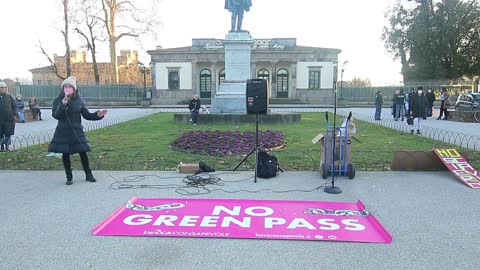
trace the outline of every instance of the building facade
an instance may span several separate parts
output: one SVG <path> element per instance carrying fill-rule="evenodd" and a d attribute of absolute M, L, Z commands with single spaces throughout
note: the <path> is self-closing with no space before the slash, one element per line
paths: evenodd
<path fill-rule="evenodd" d="M 295 38 L 284 38 L 282 39 L 255 39 L 251 55 L 251 78 L 262 78 L 269 81 L 270 99 L 286 100 L 298 100 L 302 102 L 316 104 L 331 103 L 334 82 L 336 78 L 339 49 L 297 46 Z M 153 95 L 152 104 L 174 105 L 184 103 L 191 98 L 193 94 L 199 94 L 202 99 L 208 103 L 214 97 L 219 86 L 225 79 L 225 56 L 223 40 L 217 39 L 192 39 L 192 46 L 166 49 L 158 47 L 154 50 L 150 50 L 153 85 L 152 89 Z"/>

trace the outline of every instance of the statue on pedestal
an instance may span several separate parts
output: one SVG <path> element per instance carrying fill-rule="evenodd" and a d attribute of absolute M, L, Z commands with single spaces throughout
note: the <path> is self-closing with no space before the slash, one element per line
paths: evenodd
<path fill-rule="evenodd" d="M 251 0 L 225 0 L 225 9 L 229 10 L 232 14 L 231 21 L 231 31 L 233 32 L 238 31 L 242 31 L 242 24 L 244 13 L 249 11 L 252 4 Z"/>

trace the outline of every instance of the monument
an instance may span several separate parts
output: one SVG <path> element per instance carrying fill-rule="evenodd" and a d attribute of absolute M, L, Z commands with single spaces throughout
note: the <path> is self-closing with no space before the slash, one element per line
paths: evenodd
<path fill-rule="evenodd" d="M 251 52 L 254 42 L 249 32 L 242 30 L 244 12 L 249 10 L 252 4 L 250 0 L 225 0 L 225 9 L 229 10 L 232 14 L 231 23 L 231 30 L 226 36 L 224 41 L 225 57 L 225 71 L 226 77 L 224 82 L 219 87 L 214 99 L 212 99 L 212 107 L 211 112 L 218 114 L 246 114 L 246 81 L 251 78 Z"/>

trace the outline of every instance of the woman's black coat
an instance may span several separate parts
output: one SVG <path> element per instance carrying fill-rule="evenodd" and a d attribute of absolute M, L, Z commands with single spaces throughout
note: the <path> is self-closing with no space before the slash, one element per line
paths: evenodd
<path fill-rule="evenodd" d="M 63 105 L 62 100 L 64 97 L 64 93 L 62 93 L 53 101 L 52 108 L 52 116 L 58 120 L 57 126 L 52 140 L 48 148 L 49 152 L 73 154 L 74 153 L 87 152 L 91 150 L 83 130 L 81 119 L 82 117 L 87 120 L 99 120 L 104 117 L 98 117 L 96 112 L 94 113 L 90 113 L 87 108 L 83 99 L 77 91 L 75 96 L 71 99 L 67 105 Z"/>

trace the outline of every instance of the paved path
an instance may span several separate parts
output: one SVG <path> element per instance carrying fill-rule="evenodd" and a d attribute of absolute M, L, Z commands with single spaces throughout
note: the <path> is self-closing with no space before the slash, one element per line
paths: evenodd
<path fill-rule="evenodd" d="M 468 123 L 440 120 L 436 120 L 438 114 L 438 110 L 436 110 L 433 117 L 422 121 L 421 136 L 459 146 L 480 152 L 480 123 Z M 337 113 L 341 115 L 348 115 L 351 111 L 355 120 L 356 119 L 405 132 L 410 132 L 410 128 L 405 122 L 393 120 L 390 108 L 384 108 L 382 111 L 382 120 L 378 121 L 374 120 L 374 108 L 338 108 Z M 333 112 L 333 108 L 303 107 L 292 108 L 279 106 L 271 109 L 274 112 L 323 112 L 328 111 Z"/>
<path fill-rule="evenodd" d="M 463 147 L 471 150 L 480 151 L 480 123 L 468 123 L 440 120 L 436 120 L 439 112 L 434 112 L 433 117 L 421 121 L 421 134 L 420 136 L 432 139 Z M 405 132 L 410 132 L 412 126 L 407 126 L 406 121 L 394 121 L 394 120 L 389 109 L 384 108 L 382 111 L 381 121 L 374 120 L 374 109 L 362 108 L 352 108 L 350 109 L 342 109 L 338 110 L 339 114 L 347 115 L 351 111 L 354 116 L 354 119 L 358 119 L 364 121 L 394 129 Z"/>
<path fill-rule="evenodd" d="M 355 202 L 360 199 L 394 238 L 391 244 L 316 242 L 273 240 L 118 237 L 95 237 L 90 234 L 93 228 L 133 196 L 144 198 L 186 198 L 169 189 L 134 189 L 113 190 L 108 187 L 117 179 L 121 179 L 141 172 L 94 172 L 99 182 L 89 183 L 82 180 L 82 172 L 74 172 L 75 183 L 71 186 L 65 186 L 63 173 L 55 171 L 2 171 L 0 175 L 0 269 L 99 269 L 103 270 L 114 269 L 212 269 L 260 269 L 265 270 L 302 269 L 477 269 L 480 264 L 479 251 L 480 235 L 478 231 L 480 191 L 470 189 L 447 172 L 359 172 L 354 180 L 339 178 L 336 184 L 343 189 L 343 193 L 338 195 L 325 194 L 322 189 L 307 193 L 296 192 L 284 193 L 263 192 L 257 193 L 226 193 L 220 191 L 192 198 L 218 198 L 339 201 Z M 221 188 L 231 191 L 244 189 L 254 191 L 266 188 L 278 190 L 313 189 L 323 183 L 318 172 L 288 172 L 269 180 L 260 179 L 256 185 L 252 180 L 234 183 L 227 183 Z M 181 179 L 161 179 L 149 177 L 142 183 L 155 184 L 181 184 Z M 254 172 L 242 172 L 237 175 L 221 175 L 222 180 L 231 181 L 249 178 Z M 170 172 L 148 172 L 148 175 L 184 177 Z"/>
<path fill-rule="evenodd" d="M 450 121 L 440 120 L 435 120 L 438 116 L 438 110 L 435 110 L 433 117 L 425 119 L 421 123 L 422 126 L 440 129 L 447 131 L 456 132 L 467 134 L 475 136 L 480 136 L 480 123 L 467 123 Z M 338 111 L 346 112 L 351 111 L 355 114 L 361 114 L 374 119 L 374 108 L 353 108 L 351 109 L 341 109 Z M 395 122 L 391 114 L 390 108 L 382 108 L 382 114 L 380 123 L 385 122 Z"/>

